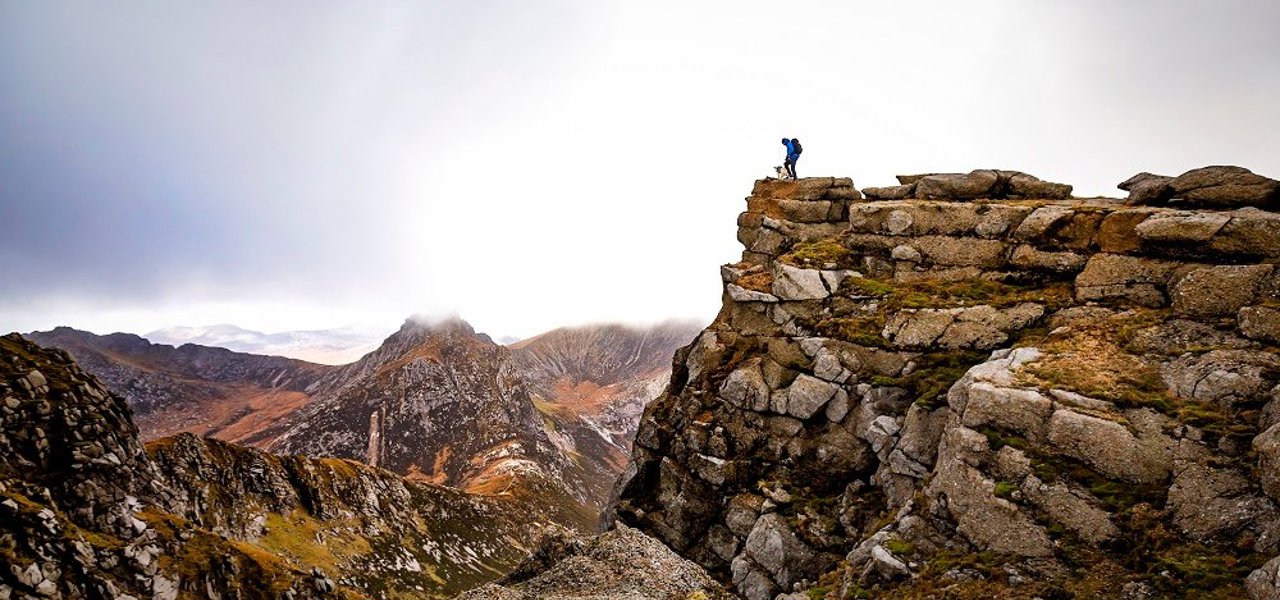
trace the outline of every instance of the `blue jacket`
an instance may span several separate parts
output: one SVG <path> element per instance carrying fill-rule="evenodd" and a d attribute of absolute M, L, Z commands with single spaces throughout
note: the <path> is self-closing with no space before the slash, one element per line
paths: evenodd
<path fill-rule="evenodd" d="M 785 145 L 787 152 L 788 157 L 789 157 L 795 154 L 794 147 L 791 140 L 784 138 L 782 143 Z"/>

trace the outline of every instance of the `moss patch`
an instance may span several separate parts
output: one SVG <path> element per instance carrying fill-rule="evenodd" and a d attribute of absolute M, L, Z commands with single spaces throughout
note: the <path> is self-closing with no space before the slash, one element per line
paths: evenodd
<path fill-rule="evenodd" d="M 985 361 L 988 355 L 984 352 L 972 351 L 952 351 L 924 354 L 916 360 L 917 368 L 909 374 L 901 377 L 887 377 L 879 376 L 872 378 L 872 385 L 899 387 L 906 390 L 915 403 L 928 410 L 935 410 L 946 405 L 946 395 L 950 388 L 972 367 Z"/>
<path fill-rule="evenodd" d="M 884 297 L 894 292 L 896 287 L 889 283 L 874 279 L 859 277 L 853 277 L 846 280 L 843 284 L 845 290 L 855 296 L 874 297 Z"/>
<path fill-rule="evenodd" d="M 895 288 L 887 300 L 887 307 L 892 309 L 929 308 L 938 308 L 983 305 L 1004 308 L 1027 302 L 1042 303 L 1053 309 L 1072 304 L 1074 292 L 1068 283 L 1054 283 L 1036 286 L 1011 284 L 982 279 L 966 279 L 952 282 L 929 280 L 923 280 L 904 283 L 887 283 Z"/>
<path fill-rule="evenodd" d="M 996 497 L 1007 499 L 1011 497 L 1018 488 L 1017 484 L 1007 481 L 999 481 L 995 484 L 993 492 Z"/>
<path fill-rule="evenodd" d="M 797 243 L 786 253 L 780 256 L 778 260 L 784 263 L 803 268 L 840 269 L 851 269 L 857 267 L 854 263 L 856 255 L 842 244 L 839 237 L 827 238 Z"/>
<path fill-rule="evenodd" d="M 889 346 L 889 341 L 880 335 L 883 330 L 885 321 L 882 313 L 876 315 L 836 318 L 830 318 L 819 321 L 814 327 L 821 336 L 827 337 L 870 348 L 883 348 Z"/>

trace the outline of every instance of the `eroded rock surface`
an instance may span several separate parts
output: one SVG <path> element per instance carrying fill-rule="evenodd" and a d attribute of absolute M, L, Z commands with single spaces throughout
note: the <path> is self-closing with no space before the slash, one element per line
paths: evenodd
<path fill-rule="evenodd" d="M 719 577 L 748 600 L 771 600 L 808 592 L 860 597 L 928 590 L 1013 597 L 1273 597 L 1280 540 L 1276 468 L 1280 460 L 1280 366 L 1273 357 L 1280 334 L 1275 259 L 1280 258 L 1280 214 L 1212 201 L 1266 188 L 1266 183 L 1234 169 L 1209 169 L 1181 181 L 1147 174 L 1125 183 L 1142 205 L 1183 197 L 1178 207 L 1136 206 L 1105 200 L 1067 200 L 1071 190 L 1009 171 L 903 176 L 898 187 L 871 189 L 833 212 L 828 195 L 838 179 L 758 184 L 738 225 L 744 260 L 723 268 L 724 307 L 714 323 L 676 356 L 670 387 L 646 409 L 636 441 L 633 469 L 620 485 L 619 519 L 656 537 Z"/>
<path fill-rule="evenodd" d="M 680 557 L 656 540 L 634 529 L 623 525 L 590 540 L 548 540 L 557 547 L 550 552 L 534 554 L 551 556 L 543 563 L 520 569 L 518 575 L 459 595 L 455 600 L 592 600 L 599 599 L 634 600 L 702 598 L 708 600 L 726 600 L 730 598 L 723 588 L 695 564 Z"/>

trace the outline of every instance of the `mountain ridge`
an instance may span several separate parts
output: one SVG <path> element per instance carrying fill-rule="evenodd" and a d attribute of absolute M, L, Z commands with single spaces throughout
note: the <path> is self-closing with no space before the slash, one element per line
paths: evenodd
<path fill-rule="evenodd" d="M 32 340 L 69 351 L 85 368 L 98 376 L 113 390 L 127 398 L 141 425 L 145 440 L 188 431 L 227 438 L 235 441 L 254 442 L 259 433 L 290 412 L 309 402 L 308 387 L 333 367 L 283 357 L 256 355 L 194 344 L 175 346 L 153 343 L 140 336 L 122 333 L 99 335 L 60 326 L 48 332 L 33 332 L 28 335 Z"/>
<path fill-rule="evenodd" d="M 539 521 L 540 507 L 511 496 L 482 496 L 406 479 L 390 472 L 351 461 L 281 456 L 188 434 L 142 443 L 126 402 L 79 368 L 66 351 L 45 349 L 14 333 L 0 338 L 0 549 L 0 592 L 9 597 L 187 600 L 227 597 L 261 600 L 331 598 L 355 600 L 409 594 L 421 597 L 444 597 L 495 578 L 513 567 L 528 552 L 528 543 L 548 521 Z"/>

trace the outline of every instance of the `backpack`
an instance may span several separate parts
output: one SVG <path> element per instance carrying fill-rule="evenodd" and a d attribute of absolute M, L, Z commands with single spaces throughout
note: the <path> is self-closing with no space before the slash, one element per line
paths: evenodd
<path fill-rule="evenodd" d="M 793 138 L 791 141 L 792 143 L 794 154 L 798 156 L 802 153 L 802 148 L 800 143 L 798 139 Z"/>

